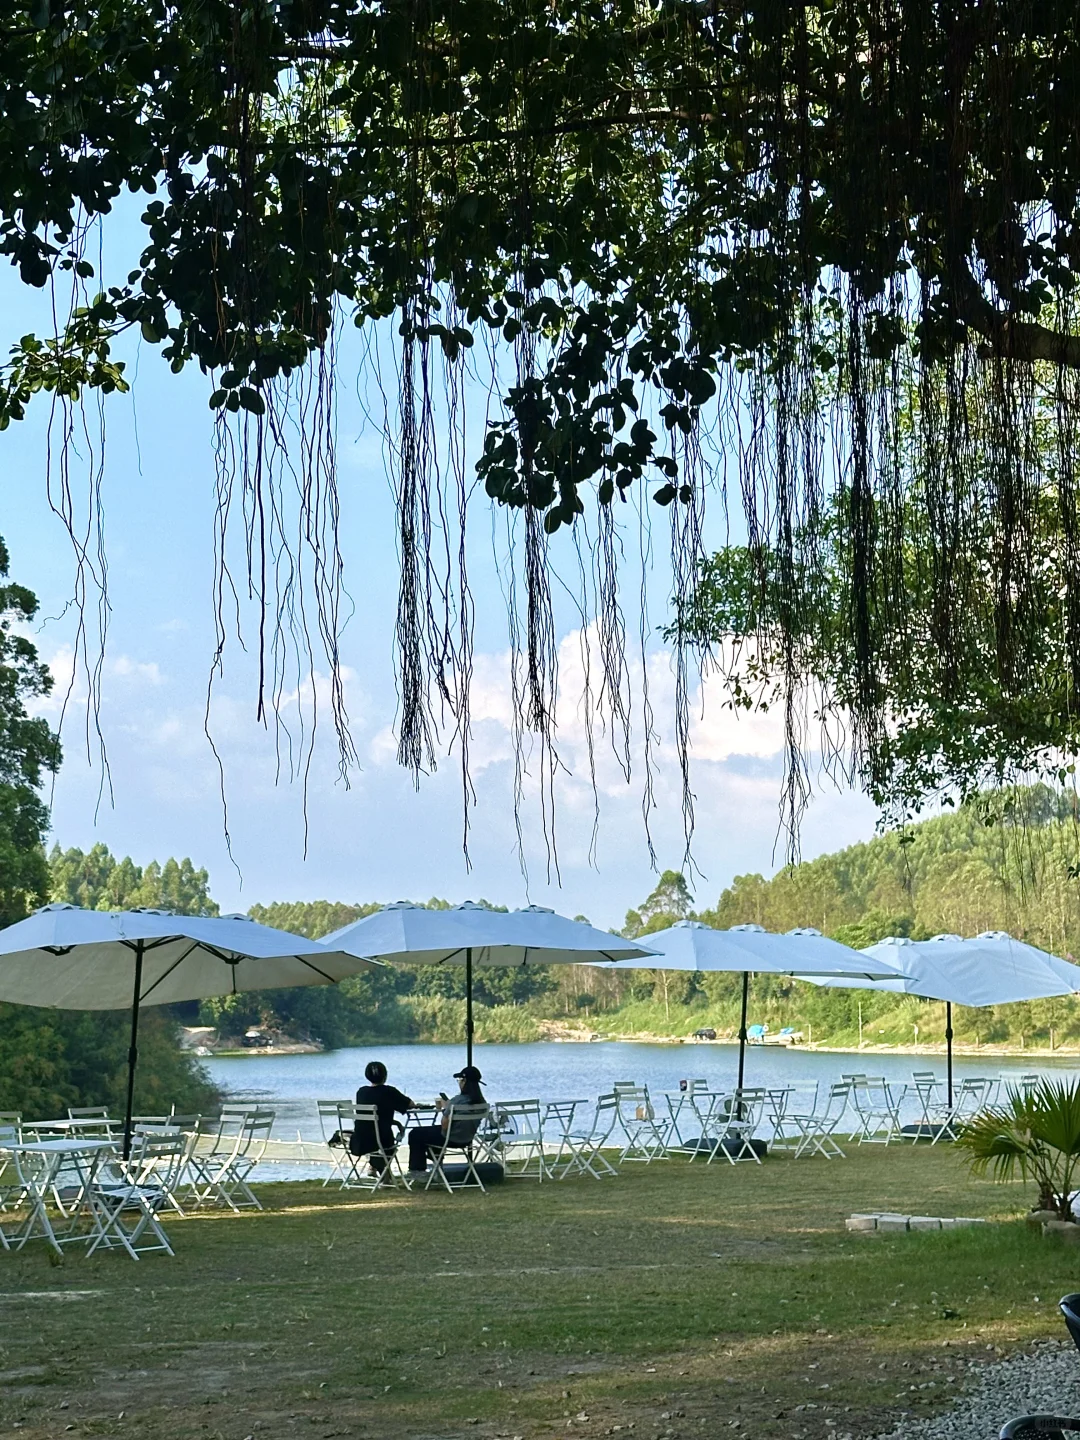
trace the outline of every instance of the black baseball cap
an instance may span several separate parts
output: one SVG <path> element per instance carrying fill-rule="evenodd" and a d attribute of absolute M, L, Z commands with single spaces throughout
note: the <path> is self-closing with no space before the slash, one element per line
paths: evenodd
<path fill-rule="evenodd" d="M 482 1076 L 480 1071 L 476 1066 L 466 1065 L 461 1071 L 455 1072 L 453 1078 L 463 1079 L 470 1082 L 482 1083 Z"/>

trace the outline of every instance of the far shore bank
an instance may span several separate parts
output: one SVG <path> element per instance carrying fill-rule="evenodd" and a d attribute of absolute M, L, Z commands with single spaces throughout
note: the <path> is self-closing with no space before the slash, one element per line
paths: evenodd
<path fill-rule="evenodd" d="M 714 1041 L 646 1032 L 606 1033 L 574 1028 L 564 1024 L 532 1040 L 493 1042 L 477 1041 L 478 1046 L 495 1043 L 514 1044 L 590 1044 L 614 1042 L 672 1046 L 682 1045 L 705 1048 L 735 1048 L 738 1044 L 737 1036 L 720 1036 Z M 945 1057 L 946 1045 L 942 1041 L 933 1043 L 841 1045 L 814 1042 L 788 1046 L 751 1044 L 753 1051 L 782 1049 L 822 1054 Z M 974 1045 L 954 1043 L 953 1058 L 983 1058 L 1039 1061 L 1080 1059 L 1080 1046 L 1024 1048 L 987 1044 Z M 327 1053 L 328 1048 L 309 1042 L 282 1040 L 266 1048 L 236 1048 L 232 1045 L 203 1049 L 199 1058 L 281 1057 L 286 1055 Z M 382 1036 L 339 1047 L 345 1049 L 392 1045 L 422 1046 L 455 1043 L 451 1041 Z"/>
<path fill-rule="evenodd" d="M 840 1045 L 814 1042 L 786 1045 L 752 1043 L 750 1049 L 784 1049 L 817 1053 L 945 1056 L 948 1050 L 943 1041 L 896 1044 L 871 1043 Z M 955 1057 L 985 1057 L 1041 1060 L 1069 1058 L 1080 1058 L 1080 1047 L 1067 1045 L 1038 1048 L 988 1044 L 971 1045 L 954 1042 L 952 1052 Z M 738 1036 L 720 1036 L 715 1040 L 701 1040 L 691 1037 L 639 1033 L 608 1033 L 599 1038 L 626 1042 L 693 1045 L 707 1048 L 719 1046 L 738 1047 Z M 589 1040 L 592 1036 L 582 1035 L 581 1040 Z"/>

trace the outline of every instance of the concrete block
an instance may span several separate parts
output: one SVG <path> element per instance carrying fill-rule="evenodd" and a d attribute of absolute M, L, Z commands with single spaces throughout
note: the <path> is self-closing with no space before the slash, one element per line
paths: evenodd
<path fill-rule="evenodd" d="M 909 1219 L 909 1229 L 913 1231 L 918 1230 L 941 1230 L 941 1218 L 922 1216 L 911 1216 Z"/>
<path fill-rule="evenodd" d="M 1080 1245 L 1080 1225 L 1075 1222 L 1056 1220 L 1045 1222 L 1042 1228 L 1043 1235 L 1059 1239 L 1069 1245 Z"/>
<path fill-rule="evenodd" d="M 846 1229 L 851 1232 L 874 1232 L 877 1227 L 877 1217 L 872 1215 L 853 1215 L 845 1221 Z"/>
<path fill-rule="evenodd" d="M 1025 1216 L 1025 1220 L 1028 1225 L 1033 1227 L 1040 1228 L 1043 1224 L 1058 1220 L 1060 1218 L 1054 1210 L 1036 1209 L 1031 1211 Z"/>
<path fill-rule="evenodd" d="M 892 1233 L 906 1232 L 908 1228 L 908 1217 L 895 1215 L 880 1215 L 878 1219 L 877 1228 L 879 1232 Z"/>

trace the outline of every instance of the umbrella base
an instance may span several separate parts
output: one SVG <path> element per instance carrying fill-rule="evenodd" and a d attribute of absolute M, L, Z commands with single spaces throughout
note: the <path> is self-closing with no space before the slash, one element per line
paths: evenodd
<path fill-rule="evenodd" d="M 947 1132 L 942 1134 L 942 1126 L 923 1123 L 902 1125 L 900 1133 L 903 1137 L 915 1140 L 924 1139 L 933 1140 L 940 1135 L 940 1142 L 951 1142 L 953 1137 Z"/>
<path fill-rule="evenodd" d="M 734 1137 L 726 1137 L 722 1142 L 717 1152 L 732 1156 L 741 1154 L 745 1157 L 747 1144 L 759 1158 L 764 1158 L 769 1153 L 766 1141 L 754 1138 L 744 1142 Z M 689 1140 L 680 1147 L 683 1151 L 709 1153 L 715 1148 L 715 1142 L 704 1137 Z"/>
<path fill-rule="evenodd" d="M 484 1187 L 504 1182 L 505 1177 L 505 1171 L 502 1165 L 490 1162 L 476 1164 L 475 1169 Z M 468 1171 L 467 1166 L 463 1164 L 449 1164 L 442 1167 L 448 1181 L 452 1185 L 460 1185 L 465 1181 Z"/>

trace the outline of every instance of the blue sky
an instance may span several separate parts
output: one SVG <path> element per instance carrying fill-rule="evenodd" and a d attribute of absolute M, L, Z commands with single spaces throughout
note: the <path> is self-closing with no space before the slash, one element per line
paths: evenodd
<path fill-rule="evenodd" d="M 139 861 L 185 854 L 210 870 L 213 893 L 227 910 L 276 899 L 486 898 L 511 905 L 538 903 L 613 926 L 655 883 L 641 813 L 643 776 L 640 762 L 627 785 L 602 738 L 597 753 L 600 812 L 596 838 L 581 706 L 580 625 L 569 602 L 556 605 L 560 648 L 560 753 L 567 770 L 557 785 L 556 835 L 562 884 L 549 877 L 533 760 L 522 812 L 527 876 L 522 871 L 515 832 L 503 526 L 481 492 L 470 501 L 469 558 L 476 607 L 471 874 L 462 853 L 461 778 L 455 755 L 445 755 L 417 791 L 394 759 L 396 698 L 393 638 L 397 575 L 393 506 L 381 434 L 365 425 L 356 379 L 363 357 L 347 337 L 339 370 L 338 458 L 345 584 L 354 607 L 341 650 L 358 765 L 347 788 L 337 774 L 334 736 L 325 722 L 316 742 L 307 795 L 307 854 L 302 786 L 279 775 L 273 734 L 257 723 L 254 653 L 229 644 L 210 722 L 222 761 L 233 859 L 227 852 L 217 763 L 202 729 L 207 682 L 214 651 L 213 586 L 214 463 L 207 380 L 196 372 L 173 377 L 154 349 L 139 342 L 125 351 L 134 393 L 109 399 L 102 487 L 111 618 L 102 677 L 102 724 L 113 787 L 104 793 L 97 744 L 87 737 L 86 681 L 77 672 L 64 724 L 65 761 L 53 795 L 53 838 L 85 848 L 99 840 Z M 779 729 L 772 717 L 734 718 L 723 707 L 718 683 L 692 697 L 699 903 L 711 903 L 736 872 L 772 871 L 784 856 L 776 844 L 781 767 Z M 47 397 L 37 397 L 28 419 L 0 434 L 0 528 L 11 550 L 13 577 L 37 591 L 42 609 L 35 641 L 58 677 L 57 696 L 45 710 L 56 723 L 76 641 L 73 549 L 61 522 L 50 509 L 46 480 Z M 654 638 L 646 654 L 657 738 L 653 839 L 660 867 L 681 864 L 682 832 L 669 655 Z M 803 827 L 802 850 L 807 857 L 871 835 L 875 816 L 866 798 L 826 786 L 814 800 Z M 44 297 L 28 296 L 7 273 L 0 278 L 5 347 L 20 334 L 49 327 Z M 669 585 L 663 513 L 655 511 L 654 556 L 648 575 L 650 628 L 663 624 Z M 122 216 L 104 236 L 114 270 L 125 269 L 137 232 Z M 70 483 L 77 517 L 86 514 L 87 466 L 95 452 L 80 435 Z M 551 541 L 558 568 L 571 584 L 578 563 L 564 531 Z M 723 535 L 722 505 L 712 496 L 708 536 L 715 544 Z M 382 384 L 393 396 L 396 377 L 384 346 Z M 639 708 L 635 756 L 642 758 Z M 627 544 L 637 545 L 632 515 Z M 325 672 L 314 687 L 325 698 Z M 377 390 L 368 371 L 367 399 Z"/>

